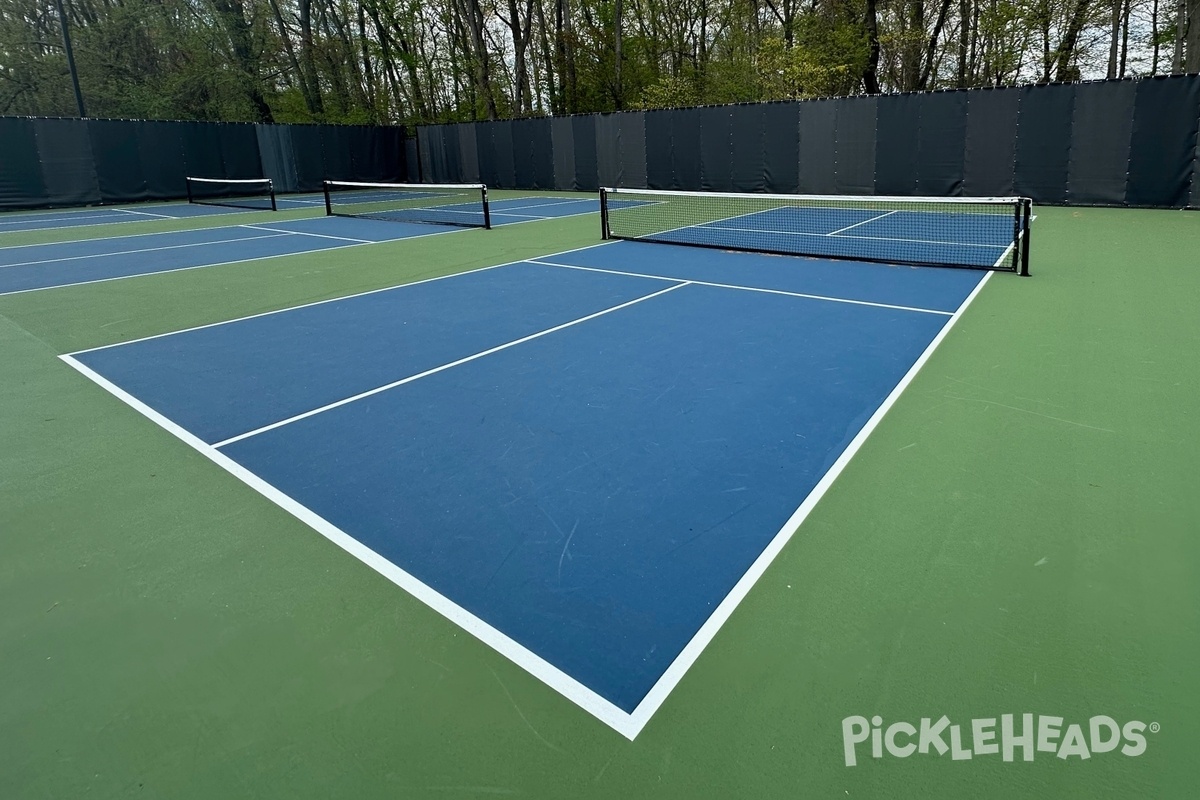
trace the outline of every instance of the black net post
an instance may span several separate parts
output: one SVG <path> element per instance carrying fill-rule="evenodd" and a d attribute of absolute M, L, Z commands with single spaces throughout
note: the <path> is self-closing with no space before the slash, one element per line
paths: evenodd
<path fill-rule="evenodd" d="M 334 216 L 330 194 L 330 183 L 327 179 L 322 182 L 326 213 L 327 216 Z"/>
<path fill-rule="evenodd" d="M 1023 222 L 1022 238 L 1020 243 L 1021 253 L 1021 261 L 1018 275 L 1026 277 L 1030 275 L 1029 265 L 1030 255 L 1031 221 L 1032 200 L 1028 198 L 1024 198 L 1021 204 L 1022 208 Z"/>
<path fill-rule="evenodd" d="M 611 238 L 610 233 L 608 213 L 608 193 L 606 189 L 602 187 L 599 191 L 600 206 L 602 229 L 602 240 L 608 240 Z"/>
<path fill-rule="evenodd" d="M 486 229 L 491 229 L 490 210 L 487 187 L 484 184 L 481 188 L 483 215 L 484 223 L 483 227 Z"/>
<path fill-rule="evenodd" d="M 268 180 L 268 188 L 272 211 L 278 211 L 277 205 L 276 194 L 274 188 L 273 181 Z"/>
<path fill-rule="evenodd" d="M 1022 207 L 1023 209 L 1023 202 L 1019 202 L 1014 206 L 1013 225 L 1013 241 L 1011 262 L 1013 271 L 1020 272 L 1021 257 L 1021 241 L 1023 218 Z"/>

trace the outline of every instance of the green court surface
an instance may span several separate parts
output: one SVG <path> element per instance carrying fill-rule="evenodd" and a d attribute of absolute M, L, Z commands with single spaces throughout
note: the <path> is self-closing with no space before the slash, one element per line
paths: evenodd
<path fill-rule="evenodd" d="M 597 242 L 598 215 L 178 272 L 0 298 L 0 798 L 923 798 L 1186 798 L 1200 796 L 1200 492 L 1200 312 L 1200 214 L 1176 211 L 1038 208 L 1029 279 L 997 274 L 640 735 L 629 741 L 225 473 L 58 360 L 61 353 L 575 247 Z M 879 715 L 883 726 L 947 716 L 971 748 L 972 719 L 998 730 L 1005 714 L 1062 718 L 1059 746 L 1098 716 L 1145 725 L 1143 753 L 1038 751 L 1032 762 L 987 753 L 872 757 L 870 740 L 857 745 L 855 766 L 847 766 L 842 721 Z M 0 245 L 104 235 L 88 230 L 14 236 Z M 218 219 L 180 221 L 181 227 L 229 223 Z"/>

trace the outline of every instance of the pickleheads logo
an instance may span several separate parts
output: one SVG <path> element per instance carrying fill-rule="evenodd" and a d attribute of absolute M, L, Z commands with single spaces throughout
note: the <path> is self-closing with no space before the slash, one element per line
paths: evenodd
<path fill-rule="evenodd" d="M 1141 756 L 1147 749 L 1147 732 L 1153 734 L 1159 731 L 1159 724 L 1132 720 L 1121 724 L 1107 715 L 1097 715 L 1082 723 L 1064 724 L 1063 717 L 1028 714 L 1020 715 L 1006 714 L 996 718 L 976 718 L 963 725 L 953 723 L 946 715 L 936 719 L 922 717 L 917 725 L 906 721 L 891 722 L 885 726 L 882 717 L 849 716 L 841 722 L 846 767 L 854 767 L 869 748 L 871 758 L 880 759 L 886 754 L 899 758 L 906 758 L 915 754 L 944 756 L 949 752 L 951 760 L 962 761 L 976 757 L 1000 755 L 1004 762 L 1013 762 L 1019 753 L 1022 761 L 1033 762 L 1037 753 L 1047 753 L 1064 760 L 1075 758 L 1086 760 L 1095 755 L 1118 751 L 1126 757 Z"/>

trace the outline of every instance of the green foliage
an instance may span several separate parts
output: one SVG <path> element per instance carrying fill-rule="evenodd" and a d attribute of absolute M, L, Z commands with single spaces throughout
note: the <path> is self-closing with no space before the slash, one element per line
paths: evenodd
<path fill-rule="evenodd" d="M 654 83 L 643 90 L 639 107 L 646 109 L 658 109 L 691 106 L 700 104 L 700 98 L 693 81 L 687 78 L 666 75 L 660 78 Z"/>
<path fill-rule="evenodd" d="M 449 122 L 501 117 L 834 96 L 862 91 L 873 73 L 884 91 L 1018 83 L 1060 76 L 1102 76 L 1108 53 L 1112 4 L 1096 0 L 860 0 L 515 0 L 66 0 L 83 93 L 92 116 L 298 122 Z M 73 115 L 75 108 L 54 0 L 0 0 L 0 114 Z M 1148 49 L 1160 47 L 1159 69 L 1169 67 L 1175 32 L 1174 3 L 1130 0 L 1133 25 L 1128 63 L 1132 71 L 1154 69 Z M 870 8 L 875 8 L 877 66 L 872 67 Z M 1157 42 L 1151 39 L 1149 20 L 1157 12 Z M 518 92 L 517 75 L 527 75 Z"/>
<path fill-rule="evenodd" d="M 805 97 L 844 94 L 852 91 L 860 76 L 865 59 L 865 48 L 842 28 L 829 32 L 834 35 L 841 33 L 846 40 L 844 49 L 834 49 L 840 56 L 833 56 L 815 47 L 800 43 L 788 49 L 781 38 L 771 37 L 764 40 L 759 52 L 758 73 L 762 85 L 762 100 L 797 99 Z"/>

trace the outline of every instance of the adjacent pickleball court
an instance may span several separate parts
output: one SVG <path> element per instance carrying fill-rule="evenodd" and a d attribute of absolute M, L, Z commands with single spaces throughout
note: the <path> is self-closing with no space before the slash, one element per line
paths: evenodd
<path fill-rule="evenodd" d="M 354 201 L 333 205 L 329 216 L 278 221 L 271 210 L 261 209 L 255 222 L 211 228 L 5 247 L 0 237 L 0 295 L 33 291 L 307 253 L 342 249 L 419 237 L 449 234 L 473 227 L 482 227 L 486 216 L 493 227 L 595 213 L 599 208 L 596 198 L 520 197 L 489 201 L 486 215 L 477 189 L 452 191 L 406 188 L 402 190 L 376 188 L 349 192 L 347 197 Z M 187 203 L 172 208 L 211 210 L 222 213 L 240 208 Z M 326 208 L 325 195 L 316 195 L 316 208 Z M 214 198 L 214 202 L 243 201 L 242 197 Z"/>

